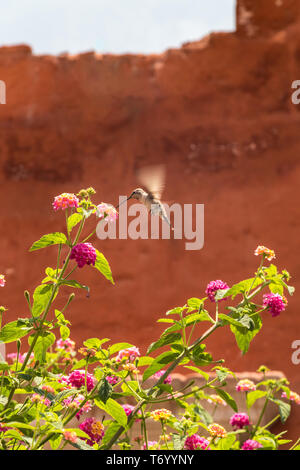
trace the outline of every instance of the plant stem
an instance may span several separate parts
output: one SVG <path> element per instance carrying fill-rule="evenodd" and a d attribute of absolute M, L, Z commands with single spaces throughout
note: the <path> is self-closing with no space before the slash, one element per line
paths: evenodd
<path fill-rule="evenodd" d="M 214 331 L 220 326 L 218 322 L 218 319 L 216 315 L 216 322 L 197 340 L 190 346 L 183 351 L 177 358 L 168 368 L 164 374 L 160 377 L 147 393 L 148 397 L 150 397 L 157 386 L 161 384 L 179 363 L 199 344 L 205 339 Z M 118 430 L 108 443 L 105 448 L 105 450 L 109 450 L 116 441 L 120 436 L 125 429 L 121 426 Z M 147 401 L 145 398 L 136 405 L 128 419 L 128 424 L 130 424 L 134 418 L 135 415 L 139 410 Z"/>

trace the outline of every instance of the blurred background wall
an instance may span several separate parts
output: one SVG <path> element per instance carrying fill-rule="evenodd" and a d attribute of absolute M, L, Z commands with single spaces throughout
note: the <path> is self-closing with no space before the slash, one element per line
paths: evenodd
<path fill-rule="evenodd" d="M 237 31 L 230 33 L 212 33 L 202 39 L 156 55 L 101 55 L 93 52 L 76 55 L 35 56 L 27 45 L 0 48 L 0 77 L 7 85 L 7 104 L 0 106 L 0 184 L 1 197 L 0 226 L 1 251 L 0 270 L 7 277 L 7 285 L 1 292 L 1 304 L 8 306 L 7 321 L 27 314 L 23 291 L 34 289 L 45 275 L 40 269 L 55 264 L 56 248 L 29 253 L 25 250 L 45 232 L 64 230 L 64 214 L 53 213 L 51 205 L 54 196 L 63 192 L 75 192 L 84 187 L 92 186 L 97 190 L 96 201 L 117 204 L 119 195 L 129 194 L 136 185 L 135 171 L 138 166 L 163 162 L 168 170 L 164 200 L 205 205 L 205 243 L 201 251 L 185 251 L 184 241 L 154 240 L 117 240 L 101 241 L 94 237 L 93 242 L 109 259 L 116 283 L 113 287 L 93 270 L 85 268 L 80 272 L 80 280 L 91 287 L 90 299 L 81 291 L 69 309 L 73 338 L 79 345 L 88 337 L 108 337 L 115 341 L 125 340 L 139 346 L 143 354 L 162 329 L 155 321 L 170 308 L 184 304 L 188 297 L 202 297 L 209 280 L 222 279 L 230 285 L 252 275 L 257 266 L 257 258 L 252 254 L 259 243 L 275 249 L 277 265 L 290 271 L 296 292 L 289 300 L 289 307 L 280 317 L 272 318 L 265 312 L 263 330 L 254 340 L 247 355 L 242 357 L 231 334 L 220 330 L 206 342 L 215 359 L 225 358 L 228 366 L 236 371 L 255 371 L 261 364 L 285 372 L 297 392 L 300 388 L 299 366 L 292 363 L 292 342 L 299 338 L 299 301 L 300 279 L 299 244 L 300 106 L 292 103 L 292 82 L 300 78 L 300 29 L 299 2 L 291 0 L 238 0 L 237 5 Z M 295 409 L 290 422 L 290 437 L 296 436 L 300 418 Z M 71 292 L 65 289 L 61 304 Z"/>

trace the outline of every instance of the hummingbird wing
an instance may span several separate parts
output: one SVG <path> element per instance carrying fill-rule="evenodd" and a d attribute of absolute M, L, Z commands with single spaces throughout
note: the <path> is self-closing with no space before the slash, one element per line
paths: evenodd
<path fill-rule="evenodd" d="M 154 165 L 156 166 L 151 166 L 140 168 L 142 169 L 137 170 L 137 177 L 139 181 L 147 190 L 154 198 L 160 200 L 165 184 L 165 165 Z"/>

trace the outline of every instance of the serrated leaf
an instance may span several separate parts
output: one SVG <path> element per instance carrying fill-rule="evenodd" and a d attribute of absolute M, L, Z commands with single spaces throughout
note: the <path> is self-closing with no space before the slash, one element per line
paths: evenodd
<path fill-rule="evenodd" d="M 147 354 L 149 354 L 154 351 L 163 346 L 174 343 L 181 340 L 181 334 L 179 333 L 170 333 L 168 334 L 164 334 L 155 342 L 150 345 L 147 351 Z"/>
<path fill-rule="evenodd" d="M 115 284 L 113 279 L 111 270 L 108 262 L 104 255 L 97 250 L 96 251 L 97 257 L 96 259 L 95 266 L 94 266 L 100 273 L 104 275 L 105 278 L 109 280 L 112 284 Z"/>
<path fill-rule="evenodd" d="M 52 295 L 53 289 L 53 285 L 44 284 L 40 284 L 42 285 L 37 286 L 34 292 L 33 297 L 32 315 L 35 317 L 39 316 L 46 308 L 49 302 Z M 56 293 L 54 297 L 55 298 L 57 294 L 57 290 Z"/>
<path fill-rule="evenodd" d="M 60 232 L 55 232 L 53 233 L 47 234 L 41 237 L 40 239 L 33 243 L 33 244 L 29 250 L 29 251 L 33 251 L 41 249 L 46 247 L 49 246 L 60 244 L 67 244 L 67 240 L 66 235 Z"/>
<path fill-rule="evenodd" d="M 116 401 L 111 398 L 108 398 L 107 402 L 103 403 L 102 401 L 97 398 L 95 398 L 94 402 L 99 408 L 103 410 L 112 417 L 122 426 L 125 428 L 127 427 L 127 417 L 125 412 L 122 406 Z"/>
<path fill-rule="evenodd" d="M 218 388 L 215 388 L 216 392 L 235 412 L 238 412 L 238 408 L 236 403 L 235 401 L 230 394 L 223 390 Z"/>
<path fill-rule="evenodd" d="M 247 407 L 250 409 L 256 401 L 258 399 L 263 397 L 267 395 L 267 393 L 266 391 L 258 390 L 254 390 L 256 391 L 251 391 L 247 393 Z"/>
<path fill-rule="evenodd" d="M 121 350 L 133 347 L 133 345 L 129 343 L 123 342 L 119 343 L 116 343 L 109 347 L 109 354 L 112 355 Z"/>
<path fill-rule="evenodd" d="M 81 221 L 83 217 L 82 214 L 77 213 L 73 213 L 75 214 L 70 215 L 67 220 L 67 225 L 68 233 L 70 233 L 75 226 Z"/>
<path fill-rule="evenodd" d="M 100 386 L 98 392 L 98 398 L 105 404 L 112 394 L 113 390 L 113 388 L 111 384 L 104 378 L 103 378 L 100 383 Z"/>
<path fill-rule="evenodd" d="M 184 366 L 184 367 L 197 373 L 201 375 L 205 378 L 205 379 L 207 382 L 209 378 L 209 374 L 203 371 L 199 368 L 194 366 Z"/>
<path fill-rule="evenodd" d="M 21 319 L 14 321 L 6 324 L 1 330 L 0 335 L 0 344 L 3 343 L 9 343 L 21 338 L 25 336 L 33 329 L 28 322 L 28 324 L 24 323 L 20 321 Z"/>
<path fill-rule="evenodd" d="M 55 341 L 55 336 L 52 332 L 42 331 L 39 336 L 36 342 L 33 350 L 35 359 L 41 363 L 44 363 L 46 360 L 46 353 L 49 348 Z M 31 345 L 34 337 L 34 335 L 33 335 L 28 338 L 28 342 L 30 346 Z"/>
<path fill-rule="evenodd" d="M 144 381 L 155 374 L 158 371 L 162 369 L 168 364 L 172 362 L 178 357 L 178 353 L 174 353 L 169 351 L 167 351 L 156 357 L 152 363 L 145 371 L 143 375 L 143 379 Z"/>
<path fill-rule="evenodd" d="M 278 405 L 279 409 L 280 418 L 282 423 L 283 423 L 286 421 L 290 414 L 291 410 L 291 405 L 288 403 L 284 402 L 281 400 L 272 398 L 271 401 Z"/>

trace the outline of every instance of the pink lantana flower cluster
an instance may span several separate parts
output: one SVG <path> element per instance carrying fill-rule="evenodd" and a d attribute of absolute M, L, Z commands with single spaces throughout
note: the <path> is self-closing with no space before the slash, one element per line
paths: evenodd
<path fill-rule="evenodd" d="M 287 299 L 279 294 L 270 293 L 268 294 L 263 295 L 263 306 L 271 313 L 272 317 L 276 317 L 276 316 L 280 315 L 281 312 L 285 310 L 287 303 Z"/>
<path fill-rule="evenodd" d="M 254 440 L 248 439 L 243 444 L 241 449 L 244 450 L 255 450 L 263 447 L 262 444 Z"/>
<path fill-rule="evenodd" d="M 248 379 L 242 379 L 237 383 L 236 388 L 237 391 L 245 392 L 254 391 L 256 390 L 256 386 L 253 381 L 252 381 Z"/>
<path fill-rule="evenodd" d="M 59 350 L 63 350 L 67 352 L 73 352 L 75 348 L 75 342 L 72 340 L 68 338 L 66 340 L 58 339 L 56 342 L 56 349 Z"/>
<path fill-rule="evenodd" d="M 184 448 L 188 450 L 195 450 L 199 449 L 204 450 L 210 450 L 209 445 L 209 441 L 203 437 L 201 437 L 197 434 L 193 434 L 193 435 L 187 437 L 185 441 Z"/>
<path fill-rule="evenodd" d="M 290 391 L 289 399 L 290 401 L 294 401 L 297 405 L 300 405 L 300 398 L 299 394 L 295 393 L 297 392 Z M 286 392 L 282 392 L 282 398 L 288 398 Z"/>
<path fill-rule="evenodd" d="M 90 439 L 85 439 L 88 445 L 92 446 L 96 443 L 100 443 L 99 442 L 102 438 L 104 434 L 104 427 L 101 422 L 97 420 L 93 417 L 84 420 L 78 427 L 88 435 Z"/>
<path fill-rule="evenodd" d="M 97 254 L 95 249 L 92 244 L 88 243 L 79 243 L 72 248 L 71 252 L 70 259 L 74 259 L 77 263 L 78 267 L 81 268 L 85 266 L 86 265 L 93 265 L 94 267 L 97 258 Z"/>
<path fill-rule="evenodd" d="M 255 250 L 254 254 L 257 256 L 262 255 L 263 255 L 270 261 L 274 258 L 276 257 L 274 251 L 264 246 L 258 246 Z"/>
<path fill-rule="evenodd" d="M 245 413 L 241 413 L 243 412 L 239 413 L 235 413 L 230 419 L 230 423 L 232 427 L 236 430 L 237 429 L 242 429 L 246 426 L 248 426 L 250 425 L 250 421 L 249 416 Z"/>
<path fill-rule="evenodd" d="M 215 295 L 218 290 L 224 290 L 229 288 L 230 287 L 226 283 L 221 280 L 216 280 L 209 282 L 209 284 L 208 284 L 205 292 L 211 302 L 215 302 Z M 221 300 L 225 300 L 228 298 L 224 297 L 226 298 L 220 299 Z"/>
<path fill-rule="evenodd" d="M 60 380 L 73 387 L 79 389 L 84 386 L 86 382 L 87 391 L 89 392 L 94 388 L 95 384 L 95 379 L 93 375 L 87 372 L 86 374 L 85 370 L 81 369 L 82 370 L 76 370 L 72 372 L 67 376 L 63 376 Z"/>
<path fill-rule="evenodd" d="M 54 198 L 54 202 L 52 204 L 53 208 L 55 211 L 60 210 L 64 210 L 68 208 L 77 208 L 79 205 L 79 200 L 75 194 L 69 193 L 62 193 Z"/>
<path fill-rule="evenodd" d="M 97 206 L 96 212 L 96 216 L 100 218 L 106 217 L 105 218 L 105 219 L 111 222 L 115 222 L 118 217 L 118 213 L 114 206 L 110 205 L 112 204 L 103 203 L 103 202 Z"/>
<path fill-rule="evenodd" d="M 131 347 L 126 349 L 120 350 L 116 358 L 116 361 L 119 362 L 126 360 L 126 362 L 134 362 L 139 356 L 140 358 L 140 352 L 138 348 L 133 346 L 134 347 Z"/>
<path fill-rule="evenodd" d="M 166 371 L 165 370 L 161 370 L 157 372 L 152 376 L 156 379 L 160 379 L 163 376 Z M 172 382 L 172 378 L 171 375 L 169 375 L 164 379 L 163 383 L 165 384 L 169 384 L 169 386 Z"/>
<path fill-rule="evenodd" d="M 67 408 L 79 409 L 80 410 L 76 413 L 76 417 L 79 421 L 81 414 L 82 416 L 83 412 L 88 413 L 92 408 L 91 402 L 87 401 L 81 408 L 81 403 L 83 402 L 85 398 L 83 395 L 80 394 L 75 397 L 70 397 L 62 401 Z"/>

